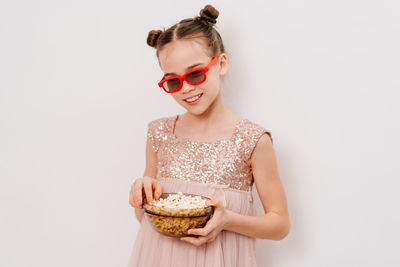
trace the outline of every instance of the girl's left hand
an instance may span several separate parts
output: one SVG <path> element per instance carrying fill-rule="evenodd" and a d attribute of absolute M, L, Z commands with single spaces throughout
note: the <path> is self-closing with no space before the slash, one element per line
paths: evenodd
<path fill-rule="evenodd" d="M 200 237 L 183 237 L 179 239 L 192 244 L 196 246 L 199 246 L 207 242 L 214 241 L 217 236 L 225 227 L 229 220 L 228 217 L 228 212 L 222 204 L 221 200 L 215 199 L 211 199 L 206 202 L 206 206 L 214 206 L 214 212 L 211 218 L 207 223 L 204 228 L 195 228 L 188 230 L 188 234 L 198 235 Z"/>

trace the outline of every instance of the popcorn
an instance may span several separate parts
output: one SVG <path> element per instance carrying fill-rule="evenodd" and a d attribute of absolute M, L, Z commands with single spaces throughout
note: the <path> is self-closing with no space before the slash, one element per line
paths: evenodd
<path fill-rule="evenodd" d="M 205 204 L 206 200 L 200 196 L 195 196 L 183 195 L 182 191 L 177 193 L 178 194 L 171 194 L 166 198 L 162 198 L 153 201 L 153 205 L 159 207 L 163 208 L 178 209 L 191 209 L 204 208 L 208 206 Z"/>
<path fill-rule="evenodd" d="M 181 192 L 175 193 L 163 193 L 158 200 L 153 200 L 153 205 L 145 202 L 143 208 L 147 218 L 156 231 L 168 236 L 180 237 L 185 236 L 189 236 L 188 230 L 194 228 L 203 228 L 207 222 L 211 217 L 214 211 L 213 206 L 206 206 L 205 202 L 211 198 L 203 196 L 197 195 L 184 194 Z"/>

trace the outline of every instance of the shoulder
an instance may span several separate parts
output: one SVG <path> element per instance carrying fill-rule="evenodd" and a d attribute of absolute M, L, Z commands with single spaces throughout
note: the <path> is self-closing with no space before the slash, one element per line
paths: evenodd
<path fill-rule="evenodd" d="M 271 131 L 264 127 L 259 124 L 247 119 L 243 119 L 241 124 L 237 132 L 236 139 L 236 143 L 238 147 L 239 152 L 244 160 L 248 161 L 252 155 L 255 147 L 260 145 L 263 146 L 269 142 L 272 146 L 272 136 Z"/>
<path fill-rule="evenodd" d="M 266 134 L 262 134 L 255 145 L 254 150 L 251 154 L 247 162 L 247 164 L 253 168 L 257 166 L 258 166 L 257 169 L 260 166 L 264 167 L 268 166 L 274 166 L 270 163 L 276 162 L 276 158 L 274 149 L 271 136 Z"/>
<path fill-rule="evenodd" d="M 243 119 L 243 122 L 239 130 L 239 135 L 240 135 L 244 138 L 248 139 L 248 141 L 257 142 L 262 138 L 263 139 L 269 138 L 272 143 L 272 135 L 270 130 L 269 130 L 265 127 L 257 123 L 247 119 Z M 266 135 L 263 134 L 265 133 Z"/>
<path fill-rule="evenodd" d="M 262 134 L 259 138 L 255 145 L 253 150 L 254 150 L 249 160 L 253 162 L 255 158 L 257 158 L 263 157 L 274 151 L 272 139 L 270 135 L 271 134 Z"/>
<path fill-rule="evenodd" d="M 166 117 L 161 117 L 153 120 L 151 121 L 147 124 L 149 132 L 165 132 L 171 129 L 172 126 L 173 128 L 174 119 L 175 121 L 176 116 L 164 116 Z"/>
<path fill-rule="evenodd" d="M 173 129 L 174 124 L 176 116 L 169 116 L 167 117 L 163 117 L 156 119 L 153 120 L 148 123 L 147 137 L 149 138 L 154 151 L 157 152 L 162 145 L 166 137 L 169 136 Z"/>

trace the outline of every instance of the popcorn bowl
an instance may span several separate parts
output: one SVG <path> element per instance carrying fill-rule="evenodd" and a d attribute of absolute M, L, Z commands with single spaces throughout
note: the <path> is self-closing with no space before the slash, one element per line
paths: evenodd
<path fill-rule="evenodd" d="M 155 230 L 167 236 L 175 237 L 194 236 L 187 234 L 187 230 L 194 228 L 203 228 L 207 222 L 211 217 L 214 211 L 214 207 L 212 206 L 197 208 L 180 208 L 162 207 L 149 204 L 144 198 L 143 207 L 146 216 Z M 184 196 L 198 196 L 204 200 L 208 200 L 211 198 L 193 194 L 187 194 L 183 193 Z M 164 199 L 171 195 L 176 195 L 176 193 L 162 193 L 160 197 Z"/>

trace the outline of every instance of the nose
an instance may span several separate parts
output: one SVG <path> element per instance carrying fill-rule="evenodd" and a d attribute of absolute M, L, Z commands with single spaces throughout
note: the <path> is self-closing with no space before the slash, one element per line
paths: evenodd
<path fill-rule="evenodd" d="M 181 92 L 185 94 L 192 91 L 193 89 L 194 91 L 195 86 L 190 84 L 188 84 L 186 80 L 183 80 L 183 84 L 181 90 Z"/>

